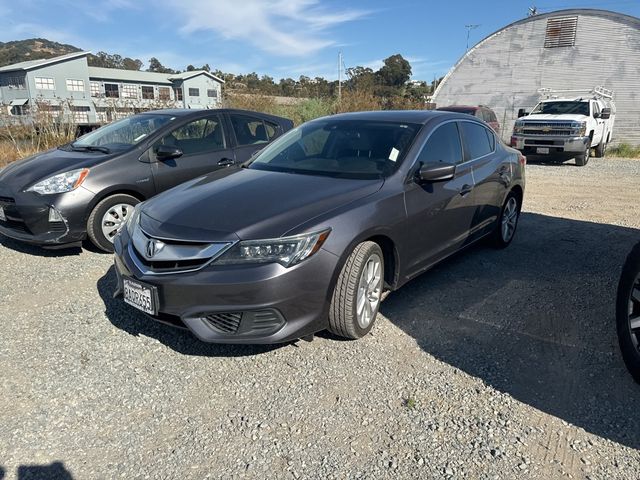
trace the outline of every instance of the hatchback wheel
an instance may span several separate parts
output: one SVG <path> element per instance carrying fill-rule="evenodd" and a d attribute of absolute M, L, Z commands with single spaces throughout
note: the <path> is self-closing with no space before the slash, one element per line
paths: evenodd
<path fill-rule="evenodd" d="M 502 208 L 496 228 L 493 233 L 492 242 L 495 247 L 500 248 L 506 248 L 512 241 L 516 231 L 521 210 L 520 197 L 513 192 L 511 192 L 507 197 Z"/>
<path fill-rule="evenodd" d="M 379 245 L 374 242 L 368 241 L 358 245 L 350 255 L 340 273 L 333 293 L 329 315 L 329 330 L 333 333 L 342 337 L 352 339 L 358 339 L 367 334 L 373 327 L 381 301 L 384 278 L 384 257 Z"/>
<path fill-rule="evenodd" d="M 624 361 L 629 371 L 636 381 L 640 384 L 640 242 L 632 250 L 626 260 L 620 279 L 617 292 L 616 313 L 617 330 L 619 343 Z"/>
<path fill-rule="evenodd" d="M 132 213 L 134 208 L 140 201 L 136 198 L 132 196 L 124 194 L 117 194 L 106 198 L 99 202 L 90 214 L 87 224 L 87 231 L 89 238 L 94 245 L 100 249 L 107 252 L 113 252 L 113 243 L 115 235 L 123 228 L 128 218 Z"/>

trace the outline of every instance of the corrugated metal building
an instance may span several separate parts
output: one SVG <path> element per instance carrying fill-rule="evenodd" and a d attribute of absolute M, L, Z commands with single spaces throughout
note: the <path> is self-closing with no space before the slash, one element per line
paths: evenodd
<path fill-rule="evenodd" d="M 612 143 L 640 144 L 640 18 L 609 11 L 588 9 L 571 9 L 533 16 L 513 23 L 485 38 L 467 52 L 446 75 L 434 94 L 433 101 L 439 107 L 450 105 L 487 105 L 495 111 L 502 126 L 502 135 L 505 140 L 509 138 L 520 107 L 530 111 L 540 98 L 539 89 L 591 89 L 599 85 L 613 90 L 617 113 Z"/>

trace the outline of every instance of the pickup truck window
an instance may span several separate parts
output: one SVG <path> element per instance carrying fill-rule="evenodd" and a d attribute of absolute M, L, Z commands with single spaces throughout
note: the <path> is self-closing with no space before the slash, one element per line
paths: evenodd
<path fill-rule="evenodd" d="M 530 114 L 552 114 L 556 115 L 561 114 L 573 114 L 589 116 L 589 102 L 585 101 L 553 101 L 549 102 L 543 102 L 538 104 Z"/>

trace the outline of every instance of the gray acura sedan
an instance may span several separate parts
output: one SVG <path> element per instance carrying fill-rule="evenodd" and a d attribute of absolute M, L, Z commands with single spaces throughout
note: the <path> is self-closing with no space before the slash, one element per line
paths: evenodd
<path fill-rule="evenodd" d="M 375 322 L 383 291 L 397 289 L 441 260 L 486 237 L 498 248 L 506 247 L 514 238 L 523 198 L 525 157 L 500 141 L 488 125 L 465 114 L 427 111 L 386 111 L 343 114 L 311 121 L 287 133 L 238 169 L 226 169 L 189 181 L 139 205 L 115 240 L 115 262 L 118 281 L 116 296 L 159 321 L 188 329 L 203 341 L 227 343 L 276 343 L 304 337 L 325 329 L 352 340 L 367 335 Z"/>

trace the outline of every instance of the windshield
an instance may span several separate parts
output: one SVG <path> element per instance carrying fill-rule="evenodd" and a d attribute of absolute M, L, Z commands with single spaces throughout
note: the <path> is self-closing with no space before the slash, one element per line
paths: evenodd
<path fill-rule="evenodd" d="M 530 114 L 573 114 L 589 116 L 589 102 L 577 101 L 554 101 L 552 102 L 543 102 L 538 104 Z"/>
<path fill-rule="evenodd" d="M 252 162 L 248 168 L 281 172 L 332 176 L 344 178 L 369 179 L 386 177 L 395 171 L 406 153 L 421 125 L 389 122 L 353 120 L 334 120 L 328 119 L 315 121 L 305 124 L 289 132 L 269 146 Z"/>
<path fill-rule="evenodd" d="M 75 149 L 95 149 L 107 153 L 113 150 L 125 150 L 137 144 L 171 121 L 175 119 L 174 116 L 162 114 L 144 114 L 140 115 L 135 115 L 102 127 L 81 137 L 70 145 Z"/>

